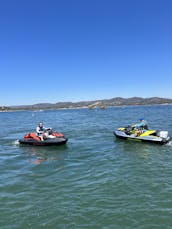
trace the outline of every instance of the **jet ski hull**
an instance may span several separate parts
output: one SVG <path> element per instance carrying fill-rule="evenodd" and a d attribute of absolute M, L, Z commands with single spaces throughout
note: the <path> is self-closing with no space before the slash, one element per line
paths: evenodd
<path fill-rule="evenodd" d="M 139 136 L 137 137 L 133 135 L 135 134 L 131 134 L 131 135 L 125 133 L 124 131 L 116 130 L 115 132 L 114 130 L 114 135 L 118 138 L 126 140 L 128 140 L 140 142 L 154 143 L 163 145 L 164 144 L 168 143 L 170 141 L 170 137 L 169 136 L 165 138 L 164 138 L 157 136 L 153 135 L 143 136 Z"/>
<path fill-rule="evenodd" d="M 23 139 L 25 138 L 19 140 L 20 145 L 21 144 L 26 145 L 43 146 L 57 146 L 67 144 L 65 143 L 69 140 L 66 138 L 61 138 L 47 139 L 43 141 L 39 140 L 36 140 L 32 138 L 28 139 Z"/>

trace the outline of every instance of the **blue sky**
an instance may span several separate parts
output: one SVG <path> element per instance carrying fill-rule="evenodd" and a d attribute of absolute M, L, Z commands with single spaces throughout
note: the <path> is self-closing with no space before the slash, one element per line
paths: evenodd
<path fill-rule="evenodd" d="M 1 79 L 0 94 L 0 105 L 11 105 L 32 104 L 46 102 L 54 103 L 60 101 L 74 101 L 89 100 L 118 97 L 130 97 L 134 96 L 149 97 L 156 96 L 172 98 L 172 13 L 171 15 L 172 4 L 172 0 L 52 0 L 6 0 L 0 2 L 0 75 Z"/>

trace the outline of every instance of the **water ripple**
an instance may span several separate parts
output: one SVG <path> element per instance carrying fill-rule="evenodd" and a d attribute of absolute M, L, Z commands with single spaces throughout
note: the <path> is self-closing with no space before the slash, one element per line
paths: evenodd
<path fill-rule="evenodd" d="M 37 112 L 33 116 L 31 112 L 24 112 L 4 113 L 0 115 L 2 126 L 0 133 L 0 178 L 1 224 L 3 229 L 47 228 L 78 229 L 84 228 L 121 229 L 131 229 L 135 228 L 142 229 L 156 228 L 171 229 L 172 225 L 171 213 L 172 209 L 172 153 L 171 142 L 165 146 L 161 146 L 116 140 L 112 133 L 114 128 L 124 124 L 133 123 L 143 112 L 154 127 L 157 123 L 172 133 L 171 121 L 164 124 L 164 113 L 168 109 L 168 114 L 172 114 L 172 107 L 166 106 L 138 107 L 112 108 L 105 110 L 66 110 Z M 43 120 L 47 125 L 65 133 L 69 140 L 67 146 L 57 147 L 21 147 L 16 142 L 23 134 L 34 129 L 39 120 Z M 168 120 L 172 120 L 171 115 Z"/>

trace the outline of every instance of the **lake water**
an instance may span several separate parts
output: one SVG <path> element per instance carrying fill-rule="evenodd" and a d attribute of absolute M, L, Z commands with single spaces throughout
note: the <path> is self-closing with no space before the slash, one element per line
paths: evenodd
<path fill-rule="evenodd" d="M 149 128 L 167 130 L 172 136 L 172 106 L 165 105 L 161 106 L 140 106 L 111 108 L 104 110 L 93 110 L 83 109 L 47 111 L 38 112 L 26 111 L 0 113 L 0 121 L 1 125 L 0 132 L 0 229 L 37 229 L 41 228 L 52 229 L 81 229 L 101 229 L 163 229 L 172 228 L 172 143 L 163 146 L 151 144 L 117 140 L 113 135 L 113 130 L 119 127 L 134 123 L 142 116 L 149 122 Z M 44 121 L 45 126 L 64 133 L 69 140 L 66 146 L 48 147 L 19 146 L 16 140 L 20 138 L 26 133 L 35 130 L 38 121 Z"/>

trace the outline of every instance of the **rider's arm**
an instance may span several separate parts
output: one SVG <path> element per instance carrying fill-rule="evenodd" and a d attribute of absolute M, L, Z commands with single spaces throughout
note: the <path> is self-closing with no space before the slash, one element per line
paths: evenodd
<path fill-rule="evenodd" d="M 139 122 L 141 123 L 138 123 L 134 126 L 137 128 L 143 127 L 148 123 L 144 122 Z"/>
<path fill-rule="evenodd" d="M 39 133 L 39 127 L 36 127 L 36 132 Z"/>
<path fill-rule="evenodd" d="M 41 134 L 45 131 L 40 130 L 39 125 L 36 129 L 36 132 L 39 134 Z"/>

